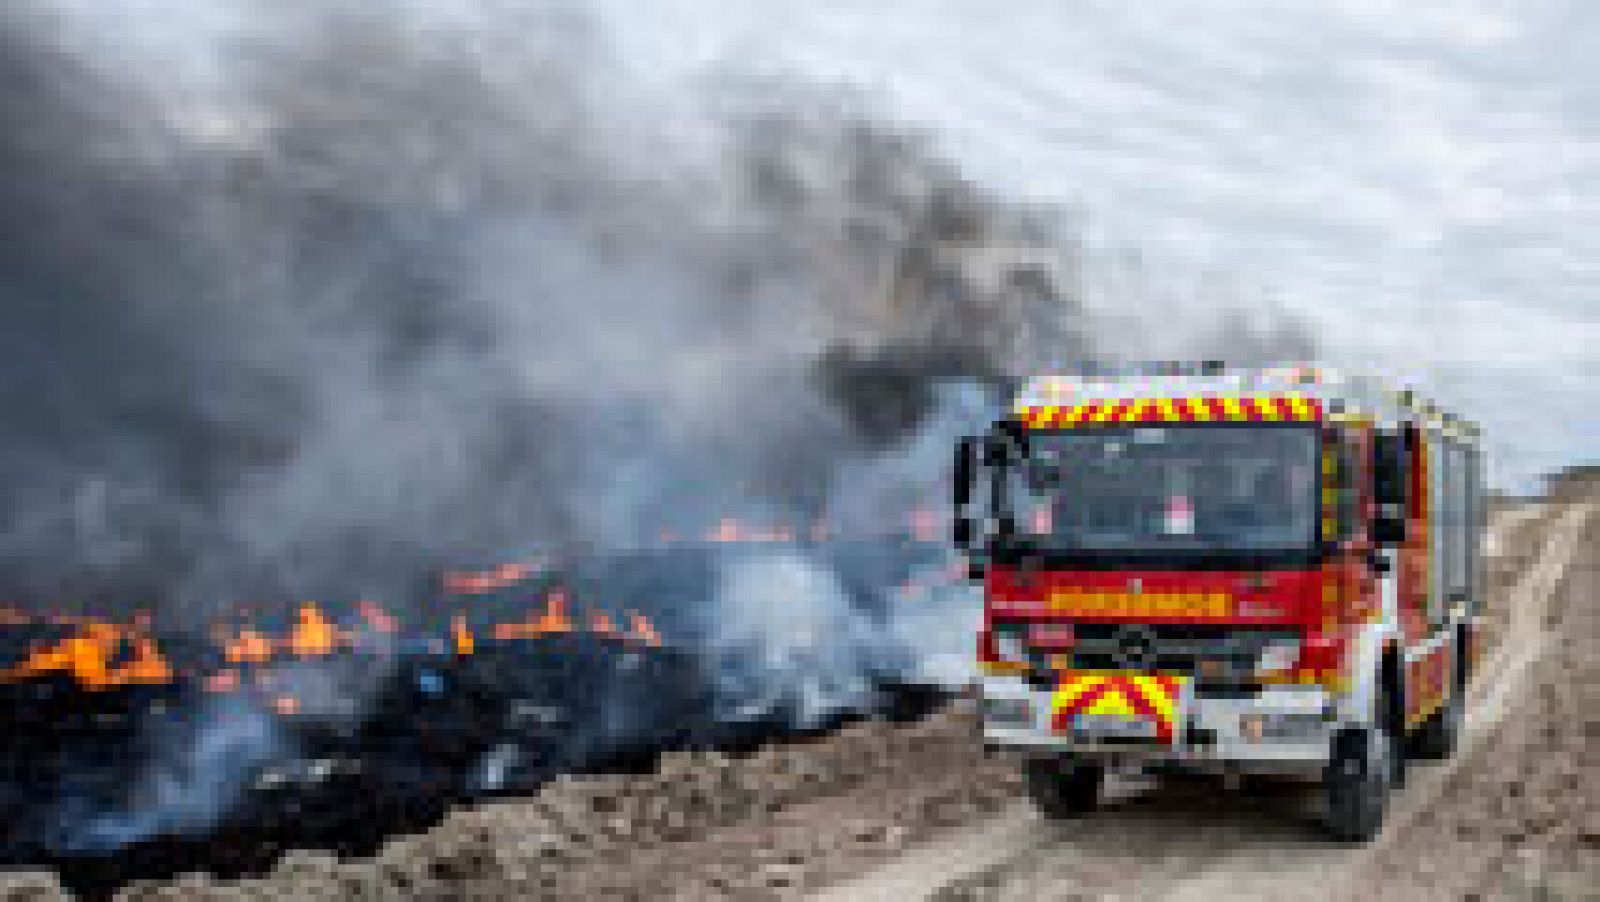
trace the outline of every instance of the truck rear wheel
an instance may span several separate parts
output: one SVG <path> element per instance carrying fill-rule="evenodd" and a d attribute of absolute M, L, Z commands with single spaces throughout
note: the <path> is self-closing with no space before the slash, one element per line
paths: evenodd
<path fill-rule="evenodd" d="M 1452 665 L 1451 692 L 1442 705 L 1418 730 L 1413 739 L 1412 756 L 1425 760 L 1443 760 L 1454 754 L 1464 722 L 1467 681 L 1466 657 L 1468 634 L 1464 627 L 1457 632 Z"/>
<path fill-rule="evenodd" d="M 1455 751 L 1464 715 L 1463 704 L 1463 691 L 1457 686 L 1439 708 L 1418 730 L 1413 739 L 1412 756 L 1422 760 L 1441 760 L 1449 758 Z"/>
<path fill-rule="evenodd" d="M 1037 809 L 1049 819 L 1066 819 L 1093 811 L 1098 806 L 1100 790 L 1104 780 L 1104 767 L 1098 764 L 1066 757 L 1035 756 L 1027 759 L 1024 765 L 1024 780 L 1026 792 Z"/>
<path fill-rule="evenodd" d="M 1340 840 L 1362 842 L 1375 837 L 1381 829 L 1390 789 L 1396 778 L 1399 751 L 1395 740 L 1380 726 L 1350 729 L 1338 735 L 1333 742 L 1332 755 L 1324 776 L 1324 787 L 1327 803 L 1327 828 L 1331 835 Z"/>

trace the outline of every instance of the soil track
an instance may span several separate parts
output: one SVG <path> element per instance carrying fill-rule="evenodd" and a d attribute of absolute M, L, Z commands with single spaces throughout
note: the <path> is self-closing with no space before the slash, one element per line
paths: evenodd
<path fill-rule="evenodd" d="M 1213 785 L 1164 786 L 1155 794 L 1149 781 L 1113 783 L 1107 808 L 1081 821 L 1050 824 L 1020 800 L 995 817 L 821 895 L 829 900 L 908 899 L 1166 898 L 1170 899 L 1419 897 L 1440 889 L 1430 878 L 1455 867 L 1417 834 L 1438 834 L 1445 820 L 1468 825 L 1471 815 L 1438 813 L 1461 808 L 1475 781 L 1461 775 L 1505 768 L 1517 756 L 1509 751 L 1484 751 L 1487 745 L 1502 745 L 1498 731 L 1513 706 L 1532 695 L 1528 675 L 1550 644 L 1551 626 L 1578 615 L 1593 623 L 1595 551 L 1592 504 L 1501 514 L 1490 544 L 1514 565 L 1533 560 L 1496 599 L 1497 630 L 1503 636 L 1472 688 L 1465 748 L 1443 765 L 1415 767 L 1383 836 L 1370 848 L 1339 846 L 1318 838 L 1316 794 L 1292 783 L 1255 785 L 1220 801 Z M 1545 781 L 1557 790 L 1583 781 L 1577 754 L 1567 752 L 1548 768 L 1560 776 Z M 1562 645 L 1577 655 L 1594 637 L 1568 633 Z M 1551 824 L 1563 821 L 1544 800 L 1529 803 Z M 1581 847 L 1593 825 L 1563 824 Z M 1575 669 L 1570 662 L 1553 663 L 1559 683 Z M 1395 878 L 1390 884 L 1371 876 L 1382 872 Z M 1490 875 L 1485 892 L 1501 888 Z M 1471 893 L 1475 885 L 1469 880 L 1457 890 Z"/>

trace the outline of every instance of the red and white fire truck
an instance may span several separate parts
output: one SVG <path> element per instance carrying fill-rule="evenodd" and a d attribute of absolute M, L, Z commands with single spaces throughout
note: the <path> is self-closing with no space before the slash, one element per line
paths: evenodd
<path fill-rule="evenodd" d="M 1377 378 L 1306 367 L 1231 369 L 1209 363 L 1110 368 L 1036 378 L 1021 388 L 1013 408 L 985 434 L 962 440 L 956 467 L 956 540 L 985 590 L 980 643 L 985 741 L 994 746 L 1026 749 L 1026 786 L 1036 805 L 1050 816 L 1069 816 L 1095 807 L 1107 768 L 1129 766 L 1231 773 L 1288 772 L 1313 775 L 1324 784 L 1329 830 L 1342 839 L 1365 840 L 1380 830 L 1390 789 L 1403 778 L 1405 758 L 1451 755 L 1461 724 L 1480 594 L 1481 461 L 1475 426 Z"/>

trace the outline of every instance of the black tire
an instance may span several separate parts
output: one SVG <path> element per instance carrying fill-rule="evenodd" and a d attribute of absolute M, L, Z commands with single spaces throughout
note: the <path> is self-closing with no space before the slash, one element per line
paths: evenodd
<path fill-rule="evenodd" d="M 1331 759 L 1324 774 L 1324 788 L 1327 805 L 1326 827 L 1335 839 L 1352 842 L 1364 842 L 1376 837 L 1381 830 L 1390 791 L 1396 780 L 1400 755 L 1397 743 L 1387 730 L 1375 726 L 1368 728 L 1352 728 L 1339 734 L 1333 742 Z"/>
<path fill-rule="evenodd" d="M 1104 780 L 1104 768 L 1098 764 L 1068 758 L 1046 757 L 1031 757 L 1024 763 L 1024 781 L 1026 791 L 1034 806 L 1049 819 L 1067 819 L 1091 812 L 1098 806 L 1101 786 Z"/>

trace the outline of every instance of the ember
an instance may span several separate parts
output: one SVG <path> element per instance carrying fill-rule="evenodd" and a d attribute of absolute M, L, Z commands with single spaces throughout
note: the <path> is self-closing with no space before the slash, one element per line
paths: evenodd
<path fill-rule="evenodd" d="M 661 646 L 661 638 L 650 622 L 644 615 L 634 612 L 629 612 L 634 636 L 649 645 L 654 646 Z"/>
<path fill-rule="evenodd" d="M 381 633 L 392 634 L 398 631 L 399 627 L 398 621 L 381 607 L 372 602 L 363 600 L 356 603 L 358 610 L 372 628 Z"/>
<path fill-rule="evenodd" d="M 474 652 L 475 641 L 463 615 L 457 614 L 452 619 L 451 630 L 454 650 L 460 655 L 469 655 Z"/>
<path fill-rule="evenodd" d="M 205 689 L 210 692 L 229 692 L 236 691 L 241 685 L 241 678 L 238 670 L 221 670 L 207 676 L 203 683 Z"/>
<path fill-rule="evenodd" d="M 510 587 L 536 576 L 548 566 L 548 562 L 541 559 L 536 561 L 506 563 L 484 571 L 448 571 L 441 576 L 441 583 L 446 593 L 477 595 L 486 594 Z"/>

